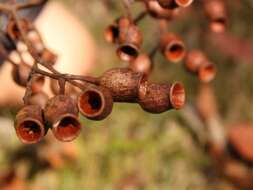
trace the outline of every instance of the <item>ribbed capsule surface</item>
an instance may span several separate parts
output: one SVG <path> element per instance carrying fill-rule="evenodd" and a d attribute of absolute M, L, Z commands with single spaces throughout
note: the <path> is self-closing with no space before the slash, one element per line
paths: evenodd
<path fill-rule="evenodd" d="M 113 99 L 110 91 L 106 88 L 99 86 L 100 87 L 96 87 L 90 88 L 81 93 L 78 99 L 78 106 L 81 114 L 86 117 L 92 120 L 102 120 L 106 118 L 111 112 L 113 107 Z"/>
<path fill-rule="evenodd" d="M 47 129 L 45 128 L 43 119 L 42 114 L 42 110 L 40 106 L 36 105 L 27 105 L 29 106 L 25 106 L 17 113 L 15 121 L 15 127 L 16 133 L 19 138 L 23 143 L 28 144 L 38 143 L 45 135 L 47 131 Z"/>
<path fill-rule="evenodd" d="M 140 83 L 143 78 L 143 74 L 135 72 L 128 68 L 115 68 L 117 69 L 112 69 L 104 73 L 100 79 L 100 85 L 105 87 L 109 89 L 111 91 L 112 95 L 114 101 L 119 102 L 134 102 L 138 96 L 138 91 Z"/>
<path fill-rule="evenodd" d="M 56 138 L 61 141 L 71 141 L 75 139 L 79 134 L 81 130 L 81 124 L 78 119 L 78 109 L 77 104 L 71 97 L 64 95 L 59 95 L 52 98 L 47 102 L 44 113 L 46 122 L 51 128 Z"/>

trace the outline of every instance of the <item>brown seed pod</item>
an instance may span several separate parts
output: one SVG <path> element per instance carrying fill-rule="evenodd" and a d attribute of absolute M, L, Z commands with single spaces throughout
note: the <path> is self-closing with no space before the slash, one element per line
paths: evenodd
<path fill-rule="evenodd" d="M 86 117 L 93 120 L 102 120 L 106 118 L 111 112 L 113 107 L 113 99 L 110 91 L 106 88 L 99 86 L 100 87 L 96 87 L 90 88 L 81 93 L 78 100 L 78 106 L 81 114 Z"/>
<path fill-rule="evenodd" d="M 15 43 L 9 36 L 8 34 L 7 36 L 7 33 L 1 30 L 0 31 L 0 38 L 1 50 L 3 47 L 5 51 L 6 49 L 7 53 L 8 53 L 14 50 L 16 50 L 16 48 L 17 48 Z M 1 59 L 2 59 L 2 55 L 0 54 Z"/>
<path fill-rule="evenodd" d="M 56 53 L 55 55 L 53 52 L 46 48 L 44 48 L 42 52 L 40 54 L 42 60 L 46 63 L 50 65 L 54 65 L 56 63 L 57 59 Z"/>
<path fill-rule="evenodd" d="M 141 84 L 139 92 L 139 101 L 138 101 L 140 105 L 144 110 L 149 112 L 152 113 L 161 113 L 169 110 L 170 109 L 180 109 L 184 106 L 186 97 L 185 96 L 185 91 L 183 85 L 180 83 L 176 82 L 171 85 L 165 84 L 160 84 L 150 83 L 146 81 Z"/>
<path fill-rule="evenodd" d="M 114 22 L 118 25 L 119 31 L 120 32 L 122 32 L 122 33 L 128 30 L 128 29 L 132 24 L 133 26 L 133 22 L 132 19 L 126 16 L 123 16 L 119 18 Z M 120 37 L 120 33 L 119 32 L 119 37 Z"/>
<path fill-rule="evenodd" d="M 204 5 L 204 9 L 206 14 L 210 21 L 209 28 L 210 26 L 211 31 L 218 32 L 224 32 L 227 22 L 227 13 L 225 5 L 225 2 L 222 0 L 205 0 L 203 1 Z"/>
<path fill-rule="evenodd" d="M 209 62 L 210 63 L 207 63 L 201 66 L 200 67 L 198 71 L 198 76 L 200 80 L 201 81 L 207 83 L 211 81 L 215 78 L 217 72 L 216 68 L 214 64 Z"/>
<path fill-rule="evenodd" d="M 12 77 L 15 83 L 20 86 L 25 87 L 26 87 L 27 81 L 28 80 L 31 69 L 31 67 L 25 64 L 20 64 L 18 65 L 13 65 L 12 72 Z"/>
<path fill-rule="evenodd" d="M 128 26 L 130 27 L 122 28 L 120 24 L 119 27 L 120 27 L 119 40 L 119 46 L 117 49 L 117 54 L 121 60 L 126 61 L 130 61 L 137 57 L 139 53 L 139 50 L 142 44 L 142 34 L 138 27 L 132 24 L 132 25 Z"/>
<path fill-rule="evenodd" d="M 119 102 L 135 102 L 137 97 L 138 97 L 138 91 L 140 84 L 141 80 L 144 78 L 143 74 L 135 72 L 128 68 L 115 68 L 117 69 L 113 69 L 109 70 L 103 74 L 100 78 L 100 85 L 105 87 L 109 89 L 111 91 L 113 98 L 114 101 Z"/>
<path fill-rule="evenodd" d="M 125 30 L 130 26 L 132 22 L 130 18 L 128 17 L 123 16 L 115 20 L 115 22 L 107 27 L 104 34 L 106 41 L 110 43 L 118 43 L 119 41 L 120 31 L 124 31 Z"/>
<path fill-rule="evenodd" d="M 46 121 L 51 128 L 54 135 L 57 139 L 61 141 L 68 142 L 73 140 L 80 134 L 81 128 L 81 124 L 78 119 L 78 108 L 76 103 L 71 97 L 64 95 L 59 95 L 52 98 L 47 102 L 44 113 Z"/>
<path fill-rule="evenodd" d="M 174 0 L 177 5 L 177 6 L 182 7 L 186 7 L 190 6 L 193 2 L 193 0 Z"/>
<path fill-rule="evenodd" d="M 18 85 L 22 87 L 26 87 L 29 76 L 31 71 L 31 67 L 29 65 L 21 63 L 22 64 L 14 65 L 13 64 L 12 73 L 12 77 L 14 82 Z M 33 75 L 32 84 L 32 90 L 33 92 L 37 92 L 41 91 L 45 82 L 45 77 L 41 75 L 37 74 L 35 75 Z"/>
<path fill-rule="evenodd" d="M 45 92 L 41 91 L 42 92 L 33 93 L 30 97 L 28 101 L 29 104 L 32 105 L 38 105 L 42 108 L 45 108 L 45 106 L 49 98 L 49 97 Z"/>
<path fill-rule="evenodd" d="M 15 121 L 15 127 L 16 133 L 20 140 L 24 143 L 29 144 L 38 143 L 45 135 L 47 131 L 47 128 L 45 128 L 42 115 L 42 110 L 40 106 L 36 105 L 29 105 L 24 107 L 17 113 Z"/>
<path fill-rule="evenodd" d="M 157 0 L 157 1 L 161 7 L 163 7 L 165 9 L 173 9 L 178 7 L 176 3 L 175 4 L 175 0 Z"/>
<path fill-rule="evenodd" d="M 20 38 L 21 34 L 17 27 L 17 26 L 14 20 L 10 20 L 7 25 L 7 33 L 12 40 L 18 40 Z M 21 19 L 20 22 L 22 29 L 26 32 L 28 32 L 29 31 L 31 26 L 30 25 L 29 21 L 24 19 Z"/>
<path fill-rule="evenodd" d="M 165 34 L 161 36 L 160 43 L 160 49 L 162 53 L 165 57 L 168 60 L 174 62 L 178 62 L 182 60 L 186 54 L 186 51 L 184 42 L 178 36 L 173 33 L 165 33 Z"/>
<path fill-rule="evenodd" d="M 192 4 L 193 0 L 157 0 L 158 2 L 163 8 L 172 9 L 179 7 L 187 7 Z"/>
<path fill-rule="evenodd" d="M 137 58 L 130 62 L 129 67 L 131 69 L 135 72 L 139 72 L 145 74 L 143 75 L 147 76 L 151 73 L 153 64 L 152 65 L 152 61 L 148 54 L 143 53 L 141 54 L 137 57 Z"/>
<path fill-rule="evenodd" d="M 188 52 L 187 53 L 184 61 L 184 65 L 187 70 L 193 73 L 199 72 L 198 71 L 201 65 L 203 65 L 208 61 L 207 58 L 203 52 L 199 50 L 194 50 L 196 49 L 192 50 L 191 50 Z"/>
<path fill-rule="evenodd" d="M 111 24 L 113 25 L 109 25 L 105 30 L 104 34 L 105 40 L 109 43 L 117 43 L 119 36 L 119 28 L 117 24 Z"/>
<path fill-rule="evenodd" d="M 242 158 L 247 161 L 253 163 L 253 148 L 252 150 L 253 142 L 253 125 L 250 123 L 239 123 L 228 127 L 228 142 L 236 153 Z"/>
<path fill-rule="evenodd" d="M 169 9 L 162 7 L 157 0 L 149 0 L 145 1 L 146 8 L 149 14 L 153 17 L 159 19 L 165 19 L 169 20 L 172 19 L 173 15 L 173 11 Z"/>

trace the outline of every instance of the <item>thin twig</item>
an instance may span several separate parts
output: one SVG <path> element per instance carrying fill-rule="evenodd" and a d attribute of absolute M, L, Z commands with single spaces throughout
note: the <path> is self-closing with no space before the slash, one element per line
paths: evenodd
<path fill-rule="evenodd" d="M 147 13 L 146 9 L 145 11 L 143 11 L 140 13 L 139 14 L 133 21 L 136 25 L 137 24 L 142 20 L 144 19 L 147 14 Z"/>
<path fill-rule="evenodd" d="M 33 58 L 35 60 L 30 74 L 32 79 L 32 77 L 33 73 L 38 73 L 51 78 L 58 80 L 63 79 L 73 85 L 79 88 L 84 89 L 89 87 L 88 84 L 90 83 L 96 85 L 100 84 L 99 83 L 99 79 L 94 77 L 86 76 L 75 75 L 67 74 L 63 74 L 58 71 L 51 65 L 45 62 L 42 59 L 36 49 L 27 37 L 26 33 L 22 27 L 20 20 L 17 14 L 17 10 L 31 7 L 36 6 L 42 3 L 44 1 L 34 1 L 36 0 L 26 3 L 14 4 L 10 4 L 0 3 L 0 11 L 4 11 L 10 14 L 15 22 L 20 33 L 20 39 L 25 43 L 27 47 L 29 52 Z M 30 86 L 31 80 L 29 80 L 27 86 L 26 93 L 24 98 L 24 102 L 27 102 L 27 99 L 30 93 Z M 37 33 L 42 43 L 44 44 L 40 35 L 36 28 L 32 25 L 33 30 Z M 50 71 L 51 72 L 47 72 L 38 68 L 38 65 L 40 65 Z M 84 84 L 76 81 L 80 81 L 84 83 L 86 84 Z"/>

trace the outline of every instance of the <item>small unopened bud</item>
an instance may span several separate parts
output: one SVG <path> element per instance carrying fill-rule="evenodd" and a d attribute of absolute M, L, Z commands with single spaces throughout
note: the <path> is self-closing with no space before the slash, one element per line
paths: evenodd
<path fill-rule="evenodd" d="M 102 120 L 104 119 L 111 113 L 113 105 L 113 99 L 110 91 L 107 89 L 103 87 L 93 87 L 95 88 L 90 88 L 81 93 L 78 100 L 78 106 L 81 114 L 86 117 L 93 120 Z"/>
<path fill-rule="evenodd" d="M 185 46 L 184 42 L 176 35 L 172 33 L 167 33 L 163 35 L 162 36 L 160 40 L 160 47 L 161 51 L 167 60 L 174 62 L 178 62 L 182 60 L 184 57 L 186 53 Z"/>
<path fill-rule="evenodd" d="M 47 102 L 44 113 L 46 121 L 51 128 L 54 135 L 58 140 L 66 142 L 74 140 L 80 133 L 81 129 L 81 124 L 78 119 L 78 108 L 76 103 L 71 97 L 64 95 L 59 95 L 52 98 Z"/>
<path fill-rule="evenodd" d="M 17 113 L 15 121 L 15 127 L 16 133 L 20 140 L 24 143 L 29 144 L 38 143 L 45 135 L 47 131 L 47 130 L 44 125 L 42 114 L 42 110 L 40 106 L 36 105 L 29 105 L 24 107 Z"/>

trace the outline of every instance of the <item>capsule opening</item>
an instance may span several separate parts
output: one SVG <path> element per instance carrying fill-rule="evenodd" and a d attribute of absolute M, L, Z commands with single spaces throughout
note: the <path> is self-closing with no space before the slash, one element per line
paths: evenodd
<path fill-rule="evenodd" d="M 23 142 L 29 144 L 35 143 L 39 142 L 44 135 L 44 133 L 43 126 L 39 123 L 35 121 L 29 120 L 27 120 L 23 122 L 18 126 L 16 131 L 18 136 L 21 140 Z"/>
<path fill-rule="evenodd" d="M 56 126 L 54 126 L 53 131 L 54 134 L 57 139 L 61 141 L 68 142 L 73 140 L 78 137 L 79 134 L 81 129 L 81 125 L 80 123 L 75 117 L 71 116 L 66 116 L 62 118 Z"/>
<path fill-rule="evenodd" d="M 201 67 L 199 71 L 199 79 L 203 82 L 209 82 L 213 80 L 215 78 L 216 74 L 216 68 L 213 64 L 209 64 L 209 65 Z"/>
<path fill-rule="evenodd" d="M 139 52 L 138 51 L 136 48 L 130 45 L 125 45 L 121 46 L 118 50 L 118 54 L 120 58 L 124 61 L 130 61 L 136 58 L 137 57 Z"/>
<path fill-rule="evenodd" d="M 221 33 L 219 32 L 224 32 L 226 27 L 226 19 L 224 18 L 220 18 L 216 19 L 212 21 L 211 20 L 210 26 L 209 26 L 212 31 L 214 32 Z"/>
<path fill-rule="evenodd" d="M 82 113 L 84 113 L 84 115 L 92 115 L 97 113 L 100 112 L 101 108 L 102 108 L 103 102 L 101 95 L 97 92 L 93 91 L 85 91 L 80 97 L 79 102 L 79 106 Z"/>
<path fill-rule="evenodd" d="M 180 43 L 175 43 L 173 44 L 169 47 L 168 48 L 166 52 L 165 53 L 167 58 L 172 61 L 180 61 L 185 55 L 185 50 L 184 46 Z"/>
<path fill-rule="evenodd" d="M 185 104 L 186 98 L 184 86 L 180 83 L 174 83 L 171 88 L 170 91 L 170 101 L 172 105 L 173 108 L 177 109 L 181 109 Z"/>
<path fill-rule="evenodd" d="M 186 7 L 192 4 L 193 0 L 176 0 L 176 4 L 179 6 L 184 7 Z"/>

